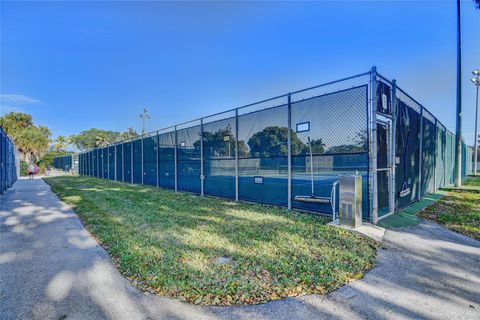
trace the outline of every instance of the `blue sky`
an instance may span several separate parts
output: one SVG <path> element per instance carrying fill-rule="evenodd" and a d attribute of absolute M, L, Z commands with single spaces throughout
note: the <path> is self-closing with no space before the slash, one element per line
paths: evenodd
<path fill-rule="evenodd" d="M 50 127 L 54 136 L 74 134 L 92 127 L 122 131 L 131 126 L 141 130 L 140 114 L 144 106 L 149 109 L 152 118 L 146 125 L 150 131 L 280 94 L 366 71 L 374 64 L 384 76 L 397 79 L 397 83 L 430 110 L 451 130 L 455 129 L 456 3 L 451 1 L 392 2 L 388 1 L 312 2 L 281 2 L 274 3 L 244 2 L 183 2 L 179 3 L 143 2 L 1 2 L 1 58 L 1 113 L 20 111 L 32 114 L 36 122 Z M 468 143 L 473 143 L 475 87 L 470 83 L 471 71 L 480 67 L 480 10 L 475 10 L 473 0 L 462 1 L 464 135 Z"/>

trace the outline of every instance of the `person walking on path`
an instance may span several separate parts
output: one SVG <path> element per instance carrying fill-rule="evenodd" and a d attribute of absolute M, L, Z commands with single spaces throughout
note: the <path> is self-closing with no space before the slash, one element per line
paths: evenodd
<path fill-rule="evenodd" d="M 34 176 L 36 172 L 35 172 L 36 170 L 35 165 L 34 167 L 33 163 L 30 163 L 27 170 L 28 170 L 29 179 L 34 179 Z"/>

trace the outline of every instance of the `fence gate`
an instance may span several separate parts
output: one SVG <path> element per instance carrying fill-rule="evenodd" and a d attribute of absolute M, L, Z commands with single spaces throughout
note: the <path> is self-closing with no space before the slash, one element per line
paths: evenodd
<path fill-rule="evenodd" d="M 389 154 L 391 148 L 392 134 L 390 119 L 378 120 L 377 121 L 377 173 L 378 207 L 378 216 L 381 217 L 391 212 L 390 203 L 392 180 L 392 167 Z"/>

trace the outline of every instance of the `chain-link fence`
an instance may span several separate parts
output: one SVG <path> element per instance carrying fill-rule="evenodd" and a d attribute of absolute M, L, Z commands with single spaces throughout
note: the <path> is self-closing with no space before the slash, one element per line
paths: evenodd
<path fill-rule="evenodd" d="M 0 126 L 0 194 L 2 194 L 6 189 L 10 188 L 17 179 L 20 174 L 18 151 L 12 141 Z"/>
<path fill-rule="evenodd" d="M 455 136 L 421 105 L 390 81 L 379 75 L 373 68 L 370 72 L 287 94 L 153 132 L 138 138 L 81 153 L 79 159 L 80 174 L 113 180 L 215 196 L 236 200 L 264 203 L 331 215 L 338 210 L 338 182 L 340 175 L 362 175 L 363 218 L 374 220 L 409 204 L 445 185 L 453 183 L 453 172 Z M 464 145 L 463 176 L 471 172 L 472 149 Z"/>
<path fill-rule="evenodd" d="M 455 160 L 455 135 L 451 132 L 431 113 L 419 103 L 396 85 L 395 81 L 390 81 L 379 75 L 379 79 L 387 84 L 389 92 L 393 93 L 392 104 L 393 108 L 389 115 L 395 125 L 393 129 L 395 133 L 394 139 L 395 143 L 394 164 L 394 180 L 395 187 L 392 193 L 394 210 L 400 209 L 420 199 L 426 194 L 435 192 L 442 187 L 454 184 Z M 472 173 L 473 149 L 462 141 L 462 180 Z"/>
<path fill-rule="evenodd" d="M 82 174 L 86 175 L 88 170 L 86 166 L 86 163 L 83 163 L 81 167 L 82 172 L 80 173 L 80 159 L 80 158 L 84 159 L 82 154 L 69 154 L 67 155 L 66 155 L 54 157 L 53 162 L 53 167 L 56 169 L 71 173 L 78 174 L 78 173 Z"/>

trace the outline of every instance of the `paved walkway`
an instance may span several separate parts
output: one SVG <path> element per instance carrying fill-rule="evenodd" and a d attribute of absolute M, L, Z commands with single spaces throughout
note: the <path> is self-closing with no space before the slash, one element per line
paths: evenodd
<path fill-rule="evenodd" d="M 235 307 L 198 307 L 167 298 L 144 294 L 135 289 L 119 274 L 106 253 L 83 227 L 77 216 L 53 194 L 42 180 L 19 180 L 0 200 L 0 319 L 220 319 L 227 318 L 242 319 L 427 319 L 480 319 L 480 242 L 455 233 L 437 225 L 423 222 L 418 226 L 386 232 L 384 245 L 378 254 L 378 266 L 362 279 L 354 282 L 327 296 L 308 296 L 277 301 L 257 306 Z"/>

